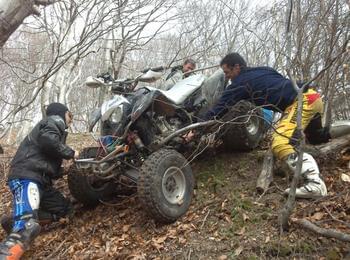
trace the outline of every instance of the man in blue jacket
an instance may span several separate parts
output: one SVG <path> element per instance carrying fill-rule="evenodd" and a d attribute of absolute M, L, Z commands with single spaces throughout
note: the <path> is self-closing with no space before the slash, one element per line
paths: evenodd
<path fill-rule="evenodd" d="M 7 239 L 0 246 L 0 260 L 7 259 L 20 259 L 24 251 L 40 232 L 40 223 L 54 221 L 70 213 L 72 209 L 70 202 L 58 191 L 52 187 L 52 180 L 62 177 L 61 165 L 63 159 L 73 159 L 75 151 L 65 144 L 67 134 L 66 130 L 72 121 L 72 114 L 65 105 L 58 103 L 51 103 L 47 108 L 46 113 L 47 117 L 40 121 L 26 137 L 21 143 L 12 162 L 8 178 L 8 185 L 13 195 L 13 217 L 9 218 L 4 218 L 1 223 L 8 235 Z"/>
<path fill-rule="evenodd" d="M 205 120 L 209 120 L 221 117 L 234 105 L 241 100 L 247 100 L 258 106 L 283 113 L 283 117 L 278 125 L 273 137 L 272 147 L 274 155 L 279 159 L 284 160 L 293 171 L 296 171 L 297 154 L 294 147 L 298 141 L 298 135 L 296 137 L 297 93 L 290 80 L 284 77 L 272 68 L 266 67 L 248 67 L 244 59 L 237 53 L 230 53 L 223 58 L 220 64 L 225 74 L 226 78 L 231 80 L 231 84 L 226 88 L 218 102 L 205 114 Z M 320 178 L 320 174 L 318 166 L 314 158 L 309 153 L 304 153 L 303 158 L 302 175 L 305 179 L 305 184 L 296 190 L 296 196 L 299 198 L 313 198 L 327 196 L 327 191 L 324 181 Z M 323 111 L 323 103 L 319 94 L 313 90 L 308 89 L 303 92 L 303 102 L 302 125 L 304 130 L 308 130 L 307 128 L 311 121 L 318 120 L 319 122 Z M 318 139 L 319 142 L 327 142 L 330 135 L 319 129 L 312 129 L 312 135 L 319 135 L 319 139 L 311 136 L 311 139 Z M 289 189 L 284 192 L 288 193 Z"/>

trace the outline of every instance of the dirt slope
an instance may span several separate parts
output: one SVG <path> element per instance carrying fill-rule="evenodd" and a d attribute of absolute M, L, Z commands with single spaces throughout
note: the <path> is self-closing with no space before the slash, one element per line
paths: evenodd
<path fill-rule="evenodd" d="M 315 235 L 292 224 L 290 232 L 280 237 L 278 232 L 277 215 L 285 200 L 281 191 L 287 187 L 287 178 L 275 177 L 275 181 L 266 195 L 260 198 L 255 192 L 255 183 L 261 167 L 264 151 L 259 151 L 243 154 L 227 154 L 218 152 L 215 156 L 211 152 L 192 164 L 198 183 L 198 187 L 190 211 L 176 223 L 165 226 L 158 225 L 148 218 L 142 210 L 136 196 L 125 198 L 116 198 L 93 209 L 86 209 L 76 204 L 76 213 L 73 219 L 65 220 L 44 228 L 41 235 L 22 259 L 227 259 L 277 259 L 281 258 L 292 259 L 340 259 L 345 257 L 349 248 L 345 243 Z M 350 234 L 350 199 L 349 184 L 341 179 L 341 174 L 349 174 L 348 168 L 334 159 L 331 165 L 321 161 L 321 170 L 329 188 L 330 196 L 326 199 L 315 201 L 302 201 L 298 203 L 293 218 L 306 217 L 321 226 L 334 228 Z M 7 149 L 7 153 L 1 159 L 1 208 L 0 213 L 9 212 L 11 197 L 5 183 L 3 175 L 8 169 L 9 157 L 15 149 Z M 87 145 L 90 141 L 86 136 L 74 135 L 67 141 L 77 148 Z M 65 181 L 60 181 L 57 185 L 69 195 Z M 0 230 L 0 240 L 5 237 L 4 231 Z"/>

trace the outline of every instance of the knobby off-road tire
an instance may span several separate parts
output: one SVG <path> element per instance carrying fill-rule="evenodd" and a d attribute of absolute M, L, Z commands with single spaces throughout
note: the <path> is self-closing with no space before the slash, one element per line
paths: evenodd
<path fill-rule="evenodd" d="M 79 169 L 74 164 L 71 170 L 68 175 L 68 184 L 70 192 L 74 198 L 86 206 L 92 207 L 97 205 L 101 200 L 109 196 L 115 192 L 116 186 L 113 182 L 102 182 L 101 180 L 97 180 L 93 181 L 89 175 L 90 169 Z M 79 159 L 91 158 L 95 158 L 97 155 L 98 147 L 90 147 L 82 150 L 79 155 Z"/>
<path fill-rule="evenodd" d="M 101 121 L 100 122 L 100 135 L 102 136 L 113 135 L 113 129 L 109 124 L 109 122 Z"/>
<path fill-rule="evenodd" d="M 146 159 L 141 168 L 138 184 L 138 192 L 139 198 L 144 209 L 148 214 L 158 222 L 165 223 L 172 223 L 186 213 L 190 205 L 193 195 L 194 183 L 194 179 L 191 168 L 186 159 L 181 154 L 174 150 L 166 149 L 162 149 L 155 152 Z"/>
<path fill-rule="evenodd" d="M 223 142 L 223 146 L 226 151 L 249 151 L 257 147 L 264 136 L 265 129 L 262 111 L 260 108 L 256 108 L 252 103 L 246 101 L 240 102 L 233 107 L 231 109 L 227 114 L 221 119 L 226 122 L 232 121 L 233 124 L 228 123 L 228 124 L 224 126 L 220 135 Z M 247 116 L 250 116 L 249 120 L 247 122 Z"/>

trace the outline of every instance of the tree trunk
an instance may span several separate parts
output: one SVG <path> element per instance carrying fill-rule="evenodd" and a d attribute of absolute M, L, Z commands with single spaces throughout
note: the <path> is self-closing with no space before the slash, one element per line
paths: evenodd
<path fill-rule="evenodd" d="M 264 159 L 263 166 L 262 170 L 258 178 L 256 187 L 257 191 L 260 194 L 264 194 L 262 193 L 266 192 L 269 187 L 269 186 L 273 180 L 274 157 L 273 156 L 272 149 L 270 148 L 265 155 Z"/>
<path fill-rule="evenodd" d="M 34 5 L 34 0 L 10 0 L 12 1 L 6 0 L 0 0 L 0 48 L 2 48 L 5 43 L 13 32 L 20 26 L 25 18 L 33 14 L 37 14 Z"/>
<path fill-rule="evenodd" d="M 2 48 L 5 43 L 9 38 L 14 31 L 22 24 L 25 18 L 31 15 L 40 15 L 38 7 L 40 5 L 46 6 L 52 4 L 56 1 L 54 0 L 0 0 L 0 48 Z"/>

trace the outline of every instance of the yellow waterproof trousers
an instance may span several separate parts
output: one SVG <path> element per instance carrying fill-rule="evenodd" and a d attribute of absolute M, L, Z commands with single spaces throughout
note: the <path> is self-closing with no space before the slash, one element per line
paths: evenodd
<path fill-rule="evenodd" d="M 283 159 L 289 155 L 295 152 L 294 146 L 296 145 L 300 136 L 296 136 L 297 120 L 297 100 L 295 100 L 284 112 L 282 119 L 277 126 L 276 131 L 273 135 L 272 149 L 275 156 L 279 159 Z M 304 93 L 303 94 L 303 100 L 302 123 L 302 127 L 304 131 L 312 119 L 317 113 L 322 114 L 323 112 L 323 103 L 320 94 L 311 89 Z"/>

